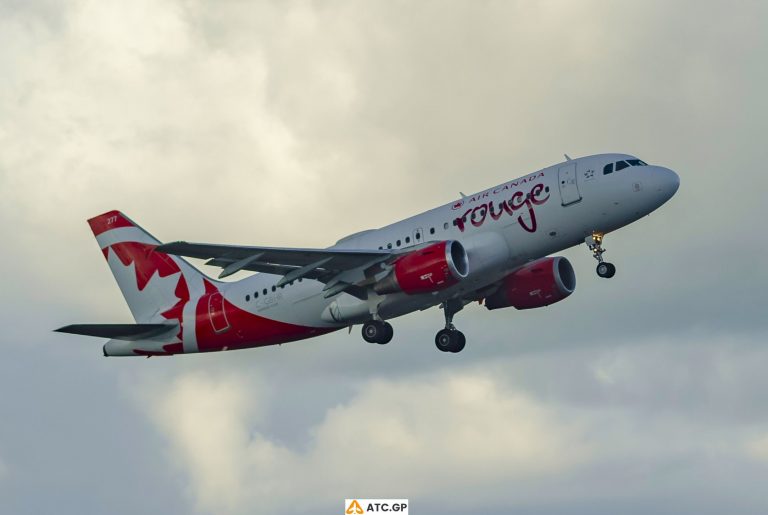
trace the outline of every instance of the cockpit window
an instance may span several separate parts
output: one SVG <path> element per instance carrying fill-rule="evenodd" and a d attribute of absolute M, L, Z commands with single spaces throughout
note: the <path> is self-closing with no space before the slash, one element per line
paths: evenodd
<path fill-rule="evenodd" d="M 619 171 L 630 166 L 626 161 L 619 161 L 615 163 L 615 171 Z"/>
<path fill-rule="evenodd" d="M 606 165 L 603 169 L 603 174 L 606 175 L 611 173 L 615 171 L 619 171 L 624 169 L 630 166 L 649 166 L 641 160 L 637 159 L 628 159 L 626 160 L 618 161 L 614 163 L 610 163 Z"/>

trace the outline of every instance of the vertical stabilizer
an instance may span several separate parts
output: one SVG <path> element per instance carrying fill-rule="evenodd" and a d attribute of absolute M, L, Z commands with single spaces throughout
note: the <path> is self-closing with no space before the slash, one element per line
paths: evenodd
<path fill-rule="evenodd" d="M 175 320 L 181 324 L 184 306 L 190 299 L 190 285 L 193 279 L 199 280 L 203 274 L 180 258 L 154 251 L 160 242 L 119 211 L 111 211 L 87 220 L 98 242 L 123 295 L 137 323 L 161 323 L 168 320 Z"/>

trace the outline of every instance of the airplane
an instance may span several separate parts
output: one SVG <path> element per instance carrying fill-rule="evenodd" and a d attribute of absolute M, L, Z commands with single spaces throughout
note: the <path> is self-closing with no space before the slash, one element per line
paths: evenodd
<path fill-rule="evenodd" d="M 58 328 L 59 332 L 110 339 L 103 345 L 103 356 L 162 356 L 241 349 L 274 345 L 318 336 L 362 324 L 362 338 L 368 343 L 387 344 L 395 334 L 389 320 L 436 306 L 442 307 L 446 325 L 436 333 L 435 344 L 440 351 L 457 354 L 465 347 L 466 337 L 453 325 L 453 317 L 469 303 L 478 302 L 490 310 L 512 307 L 521 310 L 544 307 L 565 299 L 576 290 L 575 269 L 565 257 L 550 255 L 583 243 L 597 261 L 596 273 L 603 278 L 613 277 L 617 267 L 604 260 L 604 236 L 651 213 L 672 198 L 679 188 L 680 177 L 667 167 L 651 165 L 629 154 L 599 154 L 565 161 L 512 180 L 392 224 L 346 236 L 329 248 L 292 248 L 175 242 L 163 244 L 122 213 L 114 210 L 87 220 L 134 318 L 134 324 L 77 324 Z M 224 282 L 207 276 L 187 262 L 184 257 L 207 260 L 205 264 L 221 268 L 219 280 L 241 271 L 258 272 L 237 281 Z"/>

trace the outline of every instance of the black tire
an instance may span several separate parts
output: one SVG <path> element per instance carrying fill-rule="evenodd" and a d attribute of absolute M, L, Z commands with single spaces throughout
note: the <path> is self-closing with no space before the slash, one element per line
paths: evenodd
<path fill-rule="evenodd" d="M 384 330 L 382 333 L 382 338 L 376 342 L 381 345 L 389 343 L 392 339 L 394 333 L 392 325 L 387 322 L 382 322 Z"/>
<path fill-rule="evenodd" d="M 436 335 L 435 340 L 435 344 L 438 349 L 443 352 L 450 352 L 453 345 L 454 340 L 452 336 L 452 332 L 448 329 L 444 329 L 439 331 Z"/>
<path fill-rule="evenodd" d="M 436 347 L 441 351 L 455 353 L 459 352 L 464 348 L 466 341 L 464 334 L 457 330 L 453 329 L 443 329 L 436 334 L 435 341 Z"/>
<path fill-rule="evenodd" d="M 385 331 L 383 324 L 378 321 L 372 320 L 365 323 L 362 328 L 362 336 L 365 341 L 369 343 L 377 343 L 382 336 Z"/>
<path fill-rule="evenodd" d="M 455 341 L 455 345 L 451 350 L 451 352 L 456 353 L 461 352 L 464 348 L 466 343 L 466 339 L 464 334 L 459 331 L 455 331 L 454 337 Z"/>
<path fill-rule="evenodd" d="M 596 269 L 597 275 L 603 278 L 610 278 L 614 276 L 616 272 L 616 267 L 611 263 L 606 262 L 602 262 L 598 264 Z"/>

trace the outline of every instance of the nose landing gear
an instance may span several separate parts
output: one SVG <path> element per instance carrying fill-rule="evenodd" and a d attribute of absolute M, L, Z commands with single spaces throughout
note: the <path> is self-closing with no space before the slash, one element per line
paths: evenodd
<path fill-rule="evenodd" d="M 610 278 L 614 276 L 616 272 L 616 267 L 611 263 L 604 261 L 602 255 L 606 250 L 602 247 L 602 243 L 604 235 L 603 233 L 595 232 L 592 235 L 585 238 L 585 242 L 591 252 L 598 263 L 596 270 L 598 276 L 604 278 Z"/>
<path fill-rule="evenodd" d="M 449 300 L 442 303 L 446 324 L 445 328 L 441 330 L 436 334 L 435 341 L 436 347 L 443 352 L 448 352 L 457 353 L 464 349 L 466 343 L 466 339 L 463 333 L 455 328 L 452 321 L 454 315 L 463 308 L 463 302 L 460 300 Z"/>
<path fill-rule="evenodd" d="M 603 278 L 610 278 L 614 276 L 616 271 L 615 266 L 611 263 L 606 262 L 602 262 L 598 264 L 596 269 L 597 275 Z"/>

